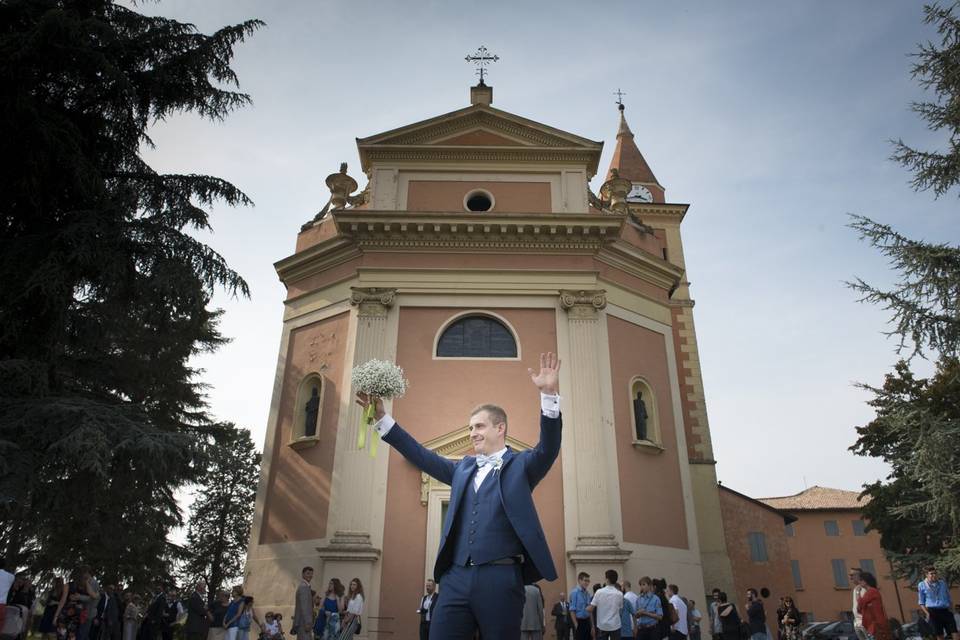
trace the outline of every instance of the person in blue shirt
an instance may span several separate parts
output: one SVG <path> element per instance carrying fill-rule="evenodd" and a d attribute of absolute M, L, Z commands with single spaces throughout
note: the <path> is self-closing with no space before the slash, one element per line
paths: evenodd
<path fill-rule="evenodd" d="M 639 582 L 640 594 L 638 595 L 635 616 L 637 620 L 637 627 L 636 636 L 637 640 L 660 640 L 657 631 L 659 627 L 659 623 L 663 616 L 663 610 L 662 603 L 659 597 L 654 591 L 652 579 L 646 576 L 641 578 Z"/>
<path fill-rule="evenodd" d="M 620 635 L 623 640 L 630 640 L 634 638 L 635 616 L 636 610 L 630 599 L 624 597 L 620 613 L 621 615 L 621 624 Z M 620 584 L 620 591 L 626 596 L 627 590 Z"/>
<path fill-rule="evenodd" d="M 575 618 L 575 640 L 589 640 L 592 636 L 592 619 L 587 607 L 591 601 L 591 597 L 588 591 L 590 584 L 590 576 L 585 572 L 578 573 L 578 586 L 571 591 L 569 598 L 571 615 Z"/>
<path fill-rule="evenodd" d="M 926 578 L 918 583 L 918 597 L 919 605 L 933 629 L 936 636 L 943 639 L 950 635 L 953 640 L 960 640 L 956 621 L 951 610 L 952 604 L 948 586 L 944 580 L 939 579 L 937 568 L 930 566 L 925 568 Z"/>

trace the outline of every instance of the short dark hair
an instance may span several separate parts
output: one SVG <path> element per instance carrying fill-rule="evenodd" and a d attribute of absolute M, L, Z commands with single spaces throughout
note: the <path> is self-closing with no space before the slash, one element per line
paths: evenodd
<path fill-rule="evenodd" d="M 679 589 L 677 585 L 673 584 L 669 584 L 668 587 L 674 594 L 679 594 Z"/>
<path fill-rule="evenodd" d="M 612 569 L 605 570 L 605 578 L 609 584 L 614 584 L 618 581 L 619 575 L 617 571 Z"/>
<path fill-rule="evenodd" d="M 937 570 L 936 566 L 931 565 L 924 567 L 924 573 L 936 572 Z"/>
<path fill-rule="evenodd" d="M 868 572 L 861 572 L 860 579 L 864 582 L 870 587 L 877 588 L 877 581 L 873 574 Z"/>
<path fill-rule="evenodd" d="M 473 409 L 470 414 L 471 417 L 481 412 L 487 412 L 494 425 L 502 423 L 506 426 L 507 424 L 507 415 L 504 409 L 497 405 L 491 404 L 481 404 Z"/>
<path fill-rule="evenodd" d="M 714 594 L 718 595 L 722 591 L 718 588 L 714 588 L 712 591 L 712 594 Z"/>
<path fill-rule="evenodd" d="M 585 579 L 589 579 L 590 577 L 589 573 L 584 572 L 580 572 L 577 577 L 578 582 L 579 581 Z"/>
<path fill-rule="evenodd" d="M 758 592 L 754 587 L 753 589 L 752 587 L 747 589 L 748 594 L 750 594 L 754 597 L 758 597 Z"/>
<path fill-rule="evenodd" d="M 313 567 L 309 566 L 304 566 L 301 571 L 301 575 L 308 571 L 314 571 Z"/>

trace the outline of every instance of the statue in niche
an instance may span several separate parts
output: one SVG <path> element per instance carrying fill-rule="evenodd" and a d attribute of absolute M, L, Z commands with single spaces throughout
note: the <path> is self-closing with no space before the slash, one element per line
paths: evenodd
<path fill-rule="evenodd" d="M 312 386 L 311 396 L 305 405 L 305 422 L 304 437 L 315 437 L 317 430 L 317 425 L 320 403 L 319 390 L 317 386 Z"/>
<path fill-rule="evenodd" d="M 647 430 L 648 414 L 646 406 L 642 396 L 642 390 L 638 389 L 636 398 L 633 400 L 634 408 L 634 414 L 636 438 L 641 441 L 649 439 Z"/>

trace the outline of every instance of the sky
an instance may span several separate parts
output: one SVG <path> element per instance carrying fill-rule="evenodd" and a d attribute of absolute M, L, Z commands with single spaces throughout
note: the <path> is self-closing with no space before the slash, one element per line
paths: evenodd
<path fill-rule="evenodd" d="M 856 382 L 879 384 L 897 359 L 895 341 L 884 336 L 888 313 L 860 303 L 845 282 L 857 277 L 882 286 L 895 281 L 886 261 L 846 226 L 852 213 L 867 215 L 919 240 L 960 243 L 956 196 L 913 192 L 907 171 L 889 159 L 894 138 L 925 149 L 944 145 L 943 135 L 929 131 L 909 107 L 925 96 L 910 72 L 917 43 L 936 37 L 917 2 L 865 0 L 791 2 L 615 2 L 319 1 L 165 0 L 137 5 L 140 10 L 194 23 L 203 33 L 256 16 L 268 24 L 236 48 L 234 68 L 253 103 L 217 123 L 186 114 L 156 124 L 150 133 L 157 146 L 144 156 L 159 171 L 208 173 L 231 181 L 253 198 L 254 208 L 212 208 L 212 233 L 201 234 L 251 285 L 250 299 L 215 298 L 225 312 L 220 329 L 233 341 L 214 354 L 197 358 L 213 416 L 249 428 L 262 449 L 278 354 L 284 293 L 272 263 L 291 254 L 299 227 L 323 207 L 329 195 L 323 182 L 344 160 L 364 187 L 354 140 L 467 106 L 475 75 L 464 57 L 484 45 L 501 59 L 491 67 L 487 82 L 494 87 L 494 106 L 605 144 L 597 191 L 613 150 L 618 119 L 613 91 L 623 89 L 627 118 L 638 146 L 667 192 L 667 201 L 691 204 L 682 229 L 718 477 L 727 486 L 756 497 L 793 494 L 814 485 L 854 490 L 887 474 L 883 462 L 854 456 L 847 448 L 856 440 L 855 427 L 870 421 L 869 395 Z"/>

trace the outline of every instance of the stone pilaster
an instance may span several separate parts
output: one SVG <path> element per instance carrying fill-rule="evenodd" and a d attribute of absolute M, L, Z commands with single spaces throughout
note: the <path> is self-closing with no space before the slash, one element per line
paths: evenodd
<path fill-rule="evenodd" d="M 576 472 L 577 527 L 575 547 L 566 554 L 576 569 L 603 574 L 603 570 L 613 568 L 622 570 L 630 551 L 621 549 L 615 533 L 616 528 L 608 497 L 610 490 L 609 466 L 615 463 L 605 445 L 604 429 L 613 428 L 603 417 L 601 373 L 602 362 L 601 349 L 606 348 L 601 333 L 605 319 L 606 296 L 604 290 L 574 291 L 560 291 L 560 306 L 567 314 L 569 349 L 567 363 L 572 388 L 565 395 L 569 402 Z"/>
<path fill-rule="evenodd" d="M 347 578 L 359 577 L 370 593 L 379 593 L 379 571 L 373 569 L 380 557 L 382 551 L 372 543 L 371 535 L 374 527 L 374 499 L 379 466 L 386 467 L 387 446 L 380 442 L 377 458 L 371 458 L 368 449 L 357 449 L 357 438 L 363 411 L 352 399 L 353 390 L 348 388 L 341 392 L 350 395 L 348 407 L 339 420 L 332 491 L 331 528 L 334 532 L 327 545 L 316 550 L 323 563 L 320 584 L 326 584 L 331 577 Z M 375 358 L 391 360 L 393 356 L 389 349 L 388 318 L 396 296 L 395 289 L 362 288 L 352 287 L 350 300 L 355 309 L 353 367 Z M 376 616 L 378 599 L 374 599 L 365 605 L 370 615 Z M 363 637 L 369 630 L 365 619 Z"/>

